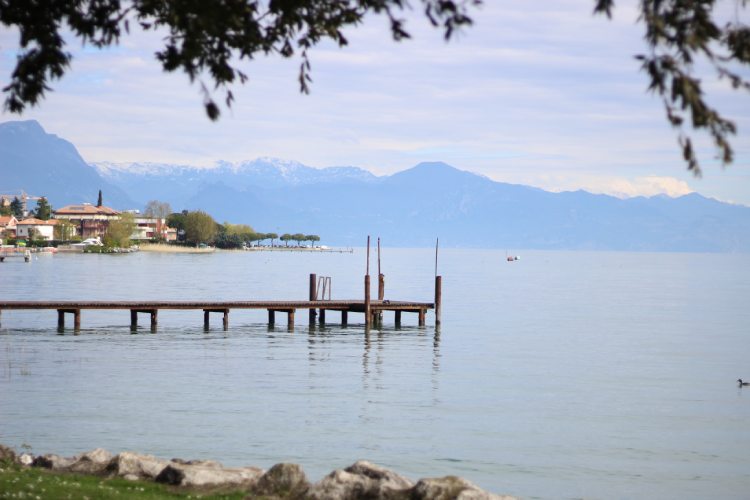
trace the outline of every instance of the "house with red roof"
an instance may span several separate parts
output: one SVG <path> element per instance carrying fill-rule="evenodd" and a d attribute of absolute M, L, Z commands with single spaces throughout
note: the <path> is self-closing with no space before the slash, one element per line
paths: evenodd
<path fill-rule="evenodd" d="M 17 222 L 16 227 L 16 238 L 30 238 L 30 233 L 32 229 L 36 230 L 36 234 L 34 235 L 34 239 L 44 239 L 50 241 L 54 239 L 54 227 L 60 222 L 54 219 L 46 220 L 42 220 L 30 218 Z"/>
<path fill-rule="evenodd" d="M 79 234 L 85 239 L 105 236 L 110 222 L 120 218 L 120 212 L 111 208 L 104 206 L 94 206 L 88 203 L 84 203 L 79 205 L 71 205 L 55 210 L 54 215 L 55 219 L 65 219 L 77 226 Z"/>
<path fill-rule="evenodd" d="M 14 216 L 9 216 L 7 217 L 0 217 L 0 236 L 6 230 L 10 230 L 15 237 L 17 220 Z"/>

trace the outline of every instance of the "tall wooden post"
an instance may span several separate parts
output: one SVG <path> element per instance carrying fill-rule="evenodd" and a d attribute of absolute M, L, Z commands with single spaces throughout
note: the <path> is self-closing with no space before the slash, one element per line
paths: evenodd
<path fill-rule="evenodd" d="M 367 260 L 366 268 L 365 285 L 365 323 L 367 326 L 371 326 L 372 319 L 371 315 L 370 294 L 370 279 L 369 272 L 370 250 L 370 237 L 368 234 L 367 243 L 367 250 L 366 254 Z"/>
<path fill-rule="evenodd" d="M 436 276 L 435 281 L 435 294 L 434 305 L 435 309 L 436 326 L 441 324 L 441 307 L 442 293 L 441 289 L 442 285 L 442 276 Z"/>
<path fill-rule="evenodd" d="M 378 300 L 383 302 L 384 298 L 385 278 L 384 274 L 379 274 L 378 279 Z M 377 312 L 378 322 L 382 324 L 383 318 L 383 311 L 380 310 Z"/>
<path fill-rule="evenodd" d="M 371 303 L 370 294 L 370 278 L 369 274 L 365 276 L 365 321 L 366 325 L 370 326 L 372 321 L 371 314 L 371 308 L 370 301 Z"/>
<path fill-rule="evenodd" d="M 310 274 L 309 293 L 309 300 L 312 301 L 316 300 L 316 284 L 317 278 L 316 274 Z M 309 308 L 309 321 L 310 325 L 314 325 L 315 321 L 316 312 L 314 308 Z"/>

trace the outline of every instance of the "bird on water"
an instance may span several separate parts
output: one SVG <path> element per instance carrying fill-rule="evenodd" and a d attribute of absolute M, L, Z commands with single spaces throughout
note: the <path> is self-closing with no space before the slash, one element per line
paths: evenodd
<path fill-rule="evenodd" d="M 740 386 L 750 386 L 750 382 L 743 382 L 742 379 L 738 379 L 738 382 Z"/>

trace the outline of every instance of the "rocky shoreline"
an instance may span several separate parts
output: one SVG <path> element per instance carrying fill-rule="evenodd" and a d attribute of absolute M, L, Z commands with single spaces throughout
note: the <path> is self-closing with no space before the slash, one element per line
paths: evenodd
<path fill-rule="evenodd" d="M 362 460 L 345 469 L 337 469 L 316 483 L 310 483 L 300 465 L 288 463 L 276 464 L 267 471 L 256 467 L 225 468 L 216 460 L 160 460 L 153 456 L 130 452 L 122 452 L 114 456 L 102 448 L 68 458 L 53 454 L 35 455 L 28 453 L 18 454 L 11 448 L 0 444 L 0 461 L 9 460 L 18 465 L 43 468 L 58 473 L 80 474 L 150 481 L 188 489 L 217 488 L 248 493 L 247 499 L 283 500 L 518 500 L 512 497 L 485 492 L 468 480 L 454 476 L 431 479 L 421 479 L 416 483 L 405 477 L 390 470 Z"/>
<path fill-rule="evenodd" d="M 133 253 L 141 251 L 139 246 L 132 246 L 128 248 L 121 248 L 111 247 L 107 248 L 99 247 L 92 247 L 94 246 L 84 249 L 84 253 Z"/>

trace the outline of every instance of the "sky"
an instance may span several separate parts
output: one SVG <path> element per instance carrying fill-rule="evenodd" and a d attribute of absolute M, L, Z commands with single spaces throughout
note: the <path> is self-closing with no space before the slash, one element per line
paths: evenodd
<path fill-rule="evenodd" d="M 235 104 L 212 123 L 203 110 L 200 86 L 181 73 L 164 73 L 154 57 L 165 33 L 131 31 L 117 46 L 104 51 L 89 47 L 69 36 L 68 49 L 74 56 L 71 69 L 39 105 L 18 116 L 3 111 L 0 121 L 36 119 L 48 131 L 72 142 L 86 161 L 151 162 L 207 166 L 218 160 L 236 162 L 266 156 L 298 161 L 311 167 L 356 166 L 380 175 L 392 174 L 425 161 L 443 161 L 459 169 L 480 173 L 496 181 L 535 186 L 550 191 L 585 190 L 622 196 L 699 194 L 750 206 L 750 95 L 734 91 L 699 66 L 710 104 L 736 123 L 739 133 L 730 139 L 735 152 L 735 164 L 723 169 L 715 159 L 716 153 L 707 134 L 691 131 L 704 171 L 700 180 L 687 171 L 677 144 L 677 132 L 667 123 L 661 101 L 646 91 L 648 83 L 634 55 L 646 52 L 643 25 L 637 23 L 637 0 L 618 1 L 612 19 L 592 15 L 594 0 L 542 0 L 527 2 L 491 1 L 471 12 L 475 24 L 449 43 L 429 24 L 412 1 L 415 10 L 404 15 L 412 40 L 393 42 L 386 19 L 373 13 L 362 25 L 344 30 L 350 44 L 342 49 L 326 41 L 309 52 L 313 81 L 310 95 L 300 94 L 297 80 L 300 58 L 263 57 L 237 65 L 251 80 L 244 85 L 233 85 Z M 18 31 L 0 26 L 0 84 L 8 85 L 18 47 Z M 730 16 L 735 2 L 723 2 L 720 17 Z"/>

